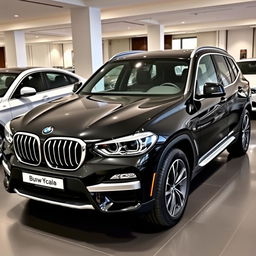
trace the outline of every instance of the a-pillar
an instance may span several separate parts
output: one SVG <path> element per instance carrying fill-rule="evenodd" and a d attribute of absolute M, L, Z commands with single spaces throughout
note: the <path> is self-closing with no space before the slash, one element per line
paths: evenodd
<path fill-rule="evenodd" d="M 100 13 L 100 9 L 91 7 L 87 7 L 83 8 L 72 8 L 71 11 L 72 38 L 73 42 L 74 60 L 74 64 L 76 73 L 88 79 L 94 71 L 95 72 L 103 63 L 102 44 L 101 21 Z"/>
<path fill-rule="evenodd" d="M 6 62 L 6 67 L 23 67 L 27 66 L 26 43 L 25 45 L 25 33 L 22 31 L 8 31 L 4 33 L 5 50 Z"/>
<path fill-rule="evenodd" d="M 148 49 L 149 51 L 158 50 L 164 50 L 164 26 L 162 25 L 149 25 L 147 26 L 148 44 Z"/>

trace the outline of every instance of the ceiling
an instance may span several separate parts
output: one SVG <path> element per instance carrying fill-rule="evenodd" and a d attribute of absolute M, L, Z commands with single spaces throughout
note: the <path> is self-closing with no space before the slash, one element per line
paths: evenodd
<path fill-rule="evenodd" d="M 201 31 L 207 31 L 248 27 L 256 25 L 256 1 L 226 0 L 215 0 L 214 2 L 203 0 L 139 0 L 89 0 L 0 0 L 0 41 L 3 36 L 3 32 L 8 30 L 23 29 L 26 31 L 27 42 L 60 41 L 71 40 L 70 8 L 79 8 L 87 6 L 95 6 L 101 8 L 102 28 L 103 38 L 116 38 L 145 35 L 146 33 L 148 24 L 164 24 L 166 33 L 193 33 Z"/>

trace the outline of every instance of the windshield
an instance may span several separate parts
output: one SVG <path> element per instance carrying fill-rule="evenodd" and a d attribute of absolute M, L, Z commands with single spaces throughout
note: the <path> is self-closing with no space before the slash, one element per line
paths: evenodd
<path fill-rule="evenodd" d="M 241 70 L 244 75 L 248 75 L 251 74 L 256 75 L 256 61 L 247 61 L 245 62 L 239 62 L 237 63 Z"/>
<path fill-rule="evenodd" d="M 80 93 L 81 94 L 106 94 L 145 95 L 164 95 L 168 94 L 172 95 L 183 94 L 185 88 L 188 72 L 189 64 L 189 60 L 177 59 L 154 59 L 148 60 L 128 60 L 109 63 L 102 69 L 91 79 L 86 84 Z"/>
<path fill-rule="evenodd" d="M 11 85 L 16 78 L 18 74 L 6 73 L 0 73 L 0 97 L 3 97 L 8 90 Z"/>

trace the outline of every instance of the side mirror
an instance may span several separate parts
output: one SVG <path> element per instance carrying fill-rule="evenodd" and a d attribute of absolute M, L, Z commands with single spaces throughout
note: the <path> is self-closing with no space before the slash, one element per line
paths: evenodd
<path fill-rule="evenodd" d="M 74 84 L 72 92 L 73 90 L 74 94 L 82 85 L 82 82 L 78 82 Z"/>
<path fill-rule="evenodd" d="M 200 97 L 203 98 L 209 98 L 222 97 L 226 95 L 223 85 L 216 83 L 206 83 L 204 86 L 204 92 L 202 96 Z"/>
<path fill-rule="evenodd" d="M 35 89 L 31 87 L 23 87 L 22 89 L 21 87 L 20 93 L 20 97 L 27 97 L 35 95 L 37 93 Z"/>

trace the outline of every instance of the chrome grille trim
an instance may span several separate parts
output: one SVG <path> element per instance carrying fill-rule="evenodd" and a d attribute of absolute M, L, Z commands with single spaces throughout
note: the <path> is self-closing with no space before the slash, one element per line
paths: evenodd
<path fill-rule="evenodd" d="M 67 137 L 49 137 L 44 143 L 43 147 L 45 160 L 48 166 L 53 169 L 57 170 L 70 171 L 74 171 L 80 168 L 84 161 L 86 154 L 86 144 L 83 140 L 75 138 Z"/>
<path fill-rule="evenodd" d="M 22 163 L 33 166 L 39 166 L 41 162 L 41 149 L 40 140 L 38 136 L 31 133 L 21 132 L 16 132 L 13 138 L 14 150 L 16 156 L 18 160 Z M 39 149 L 36 149 L 36 143 L 37 144 L 37 148 Z"/>

